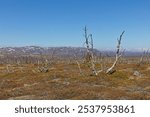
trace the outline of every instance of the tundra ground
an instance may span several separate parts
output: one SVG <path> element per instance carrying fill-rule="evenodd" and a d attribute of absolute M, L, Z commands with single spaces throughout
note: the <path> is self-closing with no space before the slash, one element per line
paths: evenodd
<path fill-rule="evenodd" d="M 36 100 L 34 99 L 47 100 L 74 100 L 78 99 L 83 100 L 102 100 L 106 99 L 125 100 L 129 99 L 130 100 L 150 100 L 150 69 L 149 64 L 144 64 L 139 66 L 132 64 L 119 64 L 116 69 L 118 70 L 113 74 L 109 75 L 103 72 L 101 72 L 98 76 L 94 76 L 90 75 L 91 71 L 85 63 L 81 64 L 81 69 L 84 74 L 80 74 L 78 67 L 76 63 L 64 64 L 66 63 L 57 63 L 52 65 L 49 69 L 49 71 L 45 73 L 37 71 L 37 64 L 26 64 L 22 65 L 22 69 L 17 67 L 19 66 L 13 65 L 9 72 L 7 72 L 6 65 L 0 65 L 0 99 L 9 100 L 20 100 L 25 99 L 23 100 L 31 99 Z M 100 67 L 96 66 L 98 68 Z"/>

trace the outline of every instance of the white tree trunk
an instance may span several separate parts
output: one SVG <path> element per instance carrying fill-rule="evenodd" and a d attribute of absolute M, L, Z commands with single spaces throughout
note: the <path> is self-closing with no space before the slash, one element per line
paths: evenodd
<path fill-rule="evenodd" d="M 114 69 L 117 64 L 117 63 L 119 59 L 122 55 L 122 53 L 120 53 L 121 40 L 123 35 L 125 31 L 123 31 L 122 34 L 121 34 L 119 39 L 118 40 L 117 49 L 116 54 L 116 58 L 112 66 L 108 69 L 107 69 L 106 73 L 109 74 L 113 74 L 111 73 L 115 72 L 115 69 Z"/>

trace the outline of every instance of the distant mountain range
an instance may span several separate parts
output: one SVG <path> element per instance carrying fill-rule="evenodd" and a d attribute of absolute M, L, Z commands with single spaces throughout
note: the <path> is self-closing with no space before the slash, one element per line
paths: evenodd
<path fill-rule="evenodd" d="M 74 56 L 76 54 L 78 56 L 80 56 L 86 53 L 86 48 L 78 47 L 48 47 L 32 46 L 26 46 L 24 47 L 0 47 L 0 55 L 45 55 L 54 54 L 60 56 Z M 102 55 L 110 56 L 114 56 L 115 54 L 115 50 L 104 49 L 102 50 L 94 49 L 94 54 L 97 55 L 104 54 Z M 130 50 L 125 50 L 124 55 L 129 56 L 138 56 L 142 55 L 143 51 L 142 49 L 134 49 Z"/>

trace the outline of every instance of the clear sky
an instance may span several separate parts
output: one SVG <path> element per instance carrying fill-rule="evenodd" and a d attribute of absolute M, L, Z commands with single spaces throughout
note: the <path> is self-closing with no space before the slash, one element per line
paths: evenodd
<path fill-rule="evenodd" d="M 123 48 L 150 48 L 150 0 L 0 0 L 0 46 L 25 46 L 29 45 L 50 46 L 69 46 L 82 47 L 84 42 L 83 29 L 85 25 L 88 27 L 88 32 L 93 34 L 95 48 L 116 48 L 116 40 L 124 29 L 125 33 L 123 37 L 122 44 Z"/>

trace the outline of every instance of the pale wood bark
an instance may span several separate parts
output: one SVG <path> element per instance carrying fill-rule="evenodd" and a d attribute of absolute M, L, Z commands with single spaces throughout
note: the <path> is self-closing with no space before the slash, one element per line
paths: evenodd
<path fill-rule="evenodd" d="M 119 39 L 118 40 L 117 48 L 115 61 L 114 61 L 113 65 L 109 68 L 108 68 L 106 72 L 107 74 L 111 74 L 116 71 L 114 70 L 116 69 L 114 69 L 117 64 L 117 63 L 119 59 L 122 55 L 122 53 L 120 53 L 120 49 L 122 37 L 125 31 L 123 31 L 122 34 L 121 34 Z"/>
<path fill-rule="evenodd" d="M 83 75 L 83 72 L 82 72 L 80 64 L 78 60 L 77 61 L 77 57 L 75 53 L 74 56 L 74 57 L 78 67 L 79 71 L 80 74 Z"/>
<path fill-rule="evenodd" d="M 87 59 L 86 61 L 90 63 L 91 64 L 90 68 L 91 66 L 92 74 L 94 75 L 98 75 L 98 74 L 95 68 L 94 58 L 93 51 L 93 41 L 92 34 L 89 34 L 88 36 L 87 31 L 86 25 L 84 30 L 85 34 L 85 40 L 87 41 L 85 41 L 87 52 L 86 60 Z M 89 43 L 89 39 L 90 37 L 91 41 Z"/>

